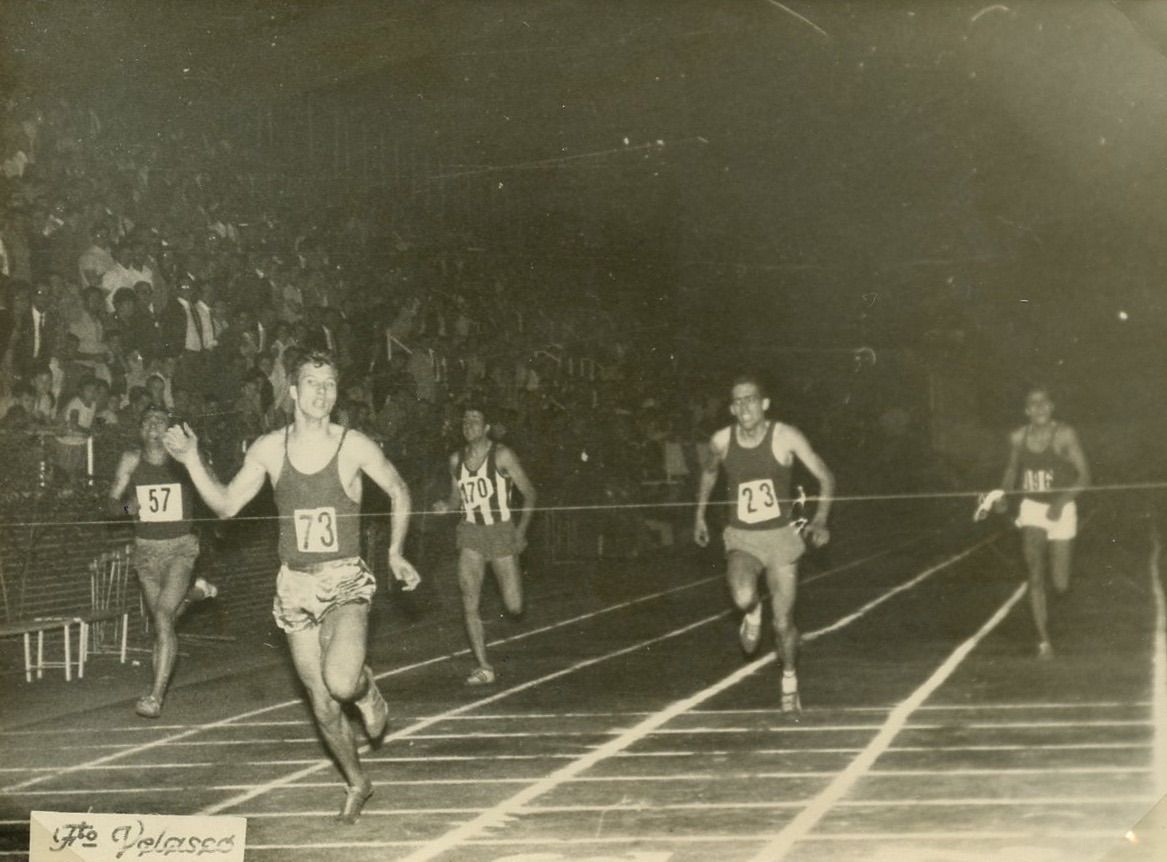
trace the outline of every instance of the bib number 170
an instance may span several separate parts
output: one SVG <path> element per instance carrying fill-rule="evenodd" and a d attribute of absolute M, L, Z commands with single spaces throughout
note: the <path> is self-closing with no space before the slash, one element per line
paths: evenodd
<path fill-rule="evenodd" d="M 314 509 L 297 509 L 294 513 L 294 518 L 297 546 L 300 551 L 310 553 L 325 553 L 337 550 L 338 542 L 336 523 L 336 513 L 334 507 L 321 507 Z"/>

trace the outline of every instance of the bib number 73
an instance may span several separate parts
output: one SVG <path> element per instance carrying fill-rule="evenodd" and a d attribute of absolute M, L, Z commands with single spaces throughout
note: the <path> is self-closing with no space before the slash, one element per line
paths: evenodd
<path fill-rule="evenodd" d="M 295 509 L 293 518 L 296 534 L 297 547 L 301 552 L 314 553 L 328 553 L 338 549 L 338 539 L 336 525 L 336 513 L 334 507 L 320 507 L 315 509 Z"/>
<path fill-rule="evenodd" d="M 762 479 L 738 484 L 737 516 L 741 522 L 749 524 L 772 520 L 782 516 L 779 502 L 772 479 Z"/>

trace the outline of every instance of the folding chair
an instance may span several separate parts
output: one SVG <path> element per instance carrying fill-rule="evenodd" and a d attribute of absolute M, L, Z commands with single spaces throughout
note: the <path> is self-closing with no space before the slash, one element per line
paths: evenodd
<path fill-rule="evenodd" d="M 83 679 L 85 663 L 91 653 L 118 654 L 122 664 L 126 663 L 129 612 L 129 579 L 131 544 L 103 554 L 90 563 L 91 606 L 89 611 L 80 615 L 81 631 L 78 666 L 78 677 Z"/>
<path fill-rule="evenodd" d="M 26 682 L 32 682 L 34 670 L 37 679 L 41 679 L 45 668 L 60 667 L 64 669 L 66 681 L 72 681 L 71 668 L 72 664 L 71 649 L 71 628 L 74 623 L 80 623 L 79 619 L 64 617 L 45 617 L 0 624 L 0 637 L 21 635 L 23 640 L 24 662 Z M 62 632 L 64 656 L 64 661 L 44 661 L 44 636 L 46 631 L 53 631 L 59 628 Z M 32 657 L 31 634 L 36 634 L 37 639 L 35 663 Z"/>

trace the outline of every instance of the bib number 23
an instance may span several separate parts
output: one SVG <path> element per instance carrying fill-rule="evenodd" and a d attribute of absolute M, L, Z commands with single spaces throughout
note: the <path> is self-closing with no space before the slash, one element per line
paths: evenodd
<path fill-rule="evenodd" d="M 338 544 L 336 524 L 336 513 L 334 507 L 322 507 L 314 509 L 295 509 L 294 517 L 297 545 L 300 551 L 311 553 L 325 553 L 337 550 Z"/>
<path fill-rule="evenodd" d="M 751 524 L 771 520 L 781 516 L 779 502 L 771 479 L 763 479 L 742 483 L 738 487 L 737 515 L 741 522 Z"/>

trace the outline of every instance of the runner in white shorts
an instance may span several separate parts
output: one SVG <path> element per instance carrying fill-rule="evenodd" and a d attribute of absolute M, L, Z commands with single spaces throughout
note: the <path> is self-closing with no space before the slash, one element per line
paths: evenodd
<path fill-rule="evenodd" d="M 1045 575 L 1048 557 L 1053 585 L 1057 594 L 1064 594 L 1069 588 L 1073 540 L 1077 530 L 1076 496 L 1090 483 L 1089 467 L 1073 427 L 1052 420 L 1054 405 L 1047 388 L 1035 385 L 1028 390 L 1025 401 L 1028 424 L 1011 433 L 1008 463 L 1000 486 L 1007 491 L 1020 490 L 1023 494 L 1016 523 L 1021 528 L 1024 555 L 1028 571 L 1030 603 L 1039 639 L 1037 656 L 1042 659 L 1053 658 L 1053 650 L 1049 636 Z M 1005 500 L 994 505 L 998 511 L 1005 511 Z"/>

